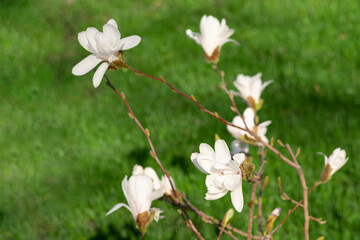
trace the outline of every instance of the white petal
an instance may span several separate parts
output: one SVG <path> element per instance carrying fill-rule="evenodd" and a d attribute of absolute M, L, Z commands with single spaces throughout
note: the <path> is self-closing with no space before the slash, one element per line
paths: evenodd
<path fill-rule="evenodd" d="M 215 200 L 220 198 L 224 196 L 228 191 L 229 190 L 225 189 L 224 190 L 215 194 L 210 193 L 206 193 L 205 199 L 208 200 Z"/>
<path fill-rule="evenodd" d="M 231 155 L 227 145 L 225 141 L 223 140 L 217 140 L 215 144 L 215 145 L 216 163 L 220 163 L 225 164 L 229 163 L 230 159 L 231 159 Z"/>
<path fill-rule="evenodd" d="M 131 212 L 130 208 L 125 204 L 123 203 L 118 203 L 120 204 L 116 204 L 111 210 L 106 213 L 106 216 L 112 213 L 122 207 L 125 207 L 126 208 Z"/>
<path fill-rule="evenodd" d="M 159 215 L 164 212 L 160 209 L 158 208 L 150 208 L 150 211 L 153 212 L 154 210 L 155 214 L 154 219 L 157 223 L 159 221 L 157 220 L 164 218 L 164 216 Z"/>
<path fill-rule="evenodd" d="M 264 82 L 262 86 L 262 90 L 263 90 L 274 81 L 272 80 Z"/>
<path fill-rule="evenodd" d="M 240 166 L 240 165 L 246 158 L 245 154 L 243 153 L 238 153 L 240 154 L 235 154 L 233 157 L 234 160 L 237 165 Z"/>
<path fill-rule="evenodd" d="M 161 188 L 154 191 L 150 194 L 149 198 L 152 202 L 153 201 L 160 198 L 164 195 L 164 190 L 161 186 Z"/>
<path fill-rule="evenodd" d="M 240 181 L 239 187 L 236 190 L 231 192 L 231 200 L 233 205 L 236 210 L 236 211 L 241 212 L 243 208 L 244 202 L 242 190 L 242 185 Z"/>
<path fill-rule="evenodd" d="M 136 35 L 132 35 L 134 36 L 131 36 L 121 39 L 118 44 L 117 50 L 120 51 L 127 50 L 132 48 L 136 46 L 140 43 L 141 39 L 142 38 Z"/>
<path fill-rule="evenodd" d="M 187 29 L 186 32 L 187 36 L 194 40 L 196 40 L 194 41 L 198 44 L 200 44 L 200 40 L 201 36 L 200 33 L 195 33 L 193 32 L 189 29 Z"/>
<path fill-rule="evenodd" d="M 198 158 L 199 154 L 197 153 L 192 153 L 191 156 L 191 160 L 196 167 L 202 172 L 206 174 L 210 174 L 204 170 L 199 164 L 198 162 Z"/>
<path fill-rule="evenodd" d="M 103 62 L 98 68 L 95 73 L 93 77 L 93 84 L 96 89 L 99 86 L 104 75 L 109 66 L 109 63 L 105 62 Z"/>
<path fill-rule="evenodd" d="M 92 54 L 91 54 L 74 66 L 72 70 L 72 74 L 79 76 L 86 74 L 98 65 L 102 60 L 96 56 Z"/>
<path fill-rule="evenodd" d="M 239 183 L 241 188 L 241 184 L 240 183 L 242 180 L 240 175 L 229 175 L 227 176 L 226 177 L 224 181 L 224 185 L 228 190 L 233 191 L 237 190 L 238 186 L 239 188 Z"/>
<path fill-rule="evenodd" d="M 144 174 L 148 176 L 153 180 L 153 184 L 154 190 L 156 190 L 162 187 L 161 186 L 160 180 L 156 173 L 154 169 L 150 167 L 147 167 L 146 169 L 145 167 Z"/>
<path fill-rule="evenodd" d="M 87 50 L 88 51 L 90 51 L 88 40 L 86 34 L 86 33 L 87 32 L 83 31 L 79 33 L 78 34 L 78 40 L 81 46 Z"/>
<path fill-rule="evenodd" d="M 144 174 L 144 170 L 142 166 L 136 164 L 133 169 L 132 174 L 133 175 L 142 175 Z"/>
<path fill-rule="evenodd" d="M 113 26 L 118 29 L 118 27 L 116 21 L 113 19 L 111 19 L 106 23 L 109 24 Z"/>

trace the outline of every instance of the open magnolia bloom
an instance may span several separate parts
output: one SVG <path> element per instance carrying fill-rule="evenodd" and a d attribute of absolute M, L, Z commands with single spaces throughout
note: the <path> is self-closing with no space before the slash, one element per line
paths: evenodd
<path fill-rule="evenodd" d="M 230 37 L 234 32 L 234 30 L 229 28 L 226 24 L 226 20 L 222 19 L 220 24 L 218 19 L 212 16 L 208 16 L 204 15 L 201 20 L 200 25 L 200 33 L 195 33 L 188 29 L 187 28 L 186 33 L 190 38 L 194 39 L 197 44 L 201 45 L 205 53 L 206 58 L 208 62 L 217 63 L 220 54 L 220 50 L 223 45 L 228 42 L 233 42 L 239 45 L 239 43 L 234 40 L 230 39 Z"/>
<path fill-rule="evenodd" d="M 103 27 L 103 32 L 99 32 L 96 28 L 92 27 L 87 28 L 87 30 L 79 33 L 78 36 L 78 40 L 82 47 L 83 47 L 92 54 L 87 57 L 81 61 L 73 67 L 72 72 L 74 75 L 79 76 L 86 74 L 94 68 L 101 62 L 93 77 L 93 84 L 95 88 L 98 87 L 106 71 L 111 65 L 115 61 L 119 60 L 119 56 L 122 51 L 130 49 L 136 46 L 140 43 L 141 39 L 139 36 L 135 35 L 131 36 L 121 39 L 121 35 L 118 29 L 116 22 L 111 18 Z M 115 66 L 112 68 L 116 68 Z"/>
<path fill-rule="evenodd" d="M 199 146 L 200 153 L 192 153 L 191 160 L 198 169 L 207 175 L 206 180 L 207 191 L 205 198 L 207 200 L 215 200 L 221 198 L 229 191 L 231 192 L 231 200 L 236 211 L 241 212 L 243 208 L 242 177 L 242 173 L 240 169 L 240 165 L 245 159 L 245 154 L 241 153 L 231 157 L 228 147 L 224 140 L 217 140 L 215 144 L 215 152 L 212 147 L 207 144 L 203 143 Z"/>
<path fill-rule="evenodd" d="M 251 108 L 247 108 L 244 112 L 243 116 L 245 120 L 245 122 L 248 128 L 256 133 L 264 142 L 268 143 L 268 139 L 265 135 L 267 131 L 267 126 L 272 123 L 270 122 L 272 121 L 266 121 L 257 125 L 255 125 L 255 113 L 253 109 Z M 250 134 L 238 128 L 231 126 L 227 125 L 227 129 L 234 138 L 242 140 L 242 141 L 254 144 L 257 140 L 250 136 Z M 245 126 L 244 122 L 241 118 L 240 116 L 235 116 L 232 122 L 235 125 L 240 127 L 245 128 Z M 256 143 L 257 145 L 261 145 L 260 143 Z"/>
<path fill-rule="evenodd" d="M 346 154 L 345 150 L 341 150 L 341 148 L 336 148 L 330 156 L 328 158 L 325 154 L 321 153 L 325 158 L 325 165 L 321 178 L 321 182 L 325 183 L 326 182 L 330 179 L 332 175 L 342 167 L 343 167 L 348 160 L 350 158 L 346 158 Z"/>
<path fill-rule="evenodd" d="M 152 201 L 157 199 L 163 196 L 163 188 L 158 189 L 154 190 L 153 184 L 153 180 L 149 176 L 140 174 L 131 176 L 129 180 L 128 180 L 126 175 L 122 183 L 122 187 L 123 191 L 128 203 L 128 205 L 121 203 L 115 205 L 106 215 L 108 215 L 122 207 L 127 208 L 132 214 L 138 226 L 142 232 L 145 232 L 147 227 L 153 220 L 158 221 L 161 217 L 160 215 L 162 211 L 156 208 L 150 208 Z"/>
<path fill-rule="evenodd" d="M 248 104 L 248 106 L 253 108 L 257 110 L 260 109 L 263 101 L 260 98 L 262 92 L 267 86 L 273 82 L 274 81 L 269 81 L 262 83 L 261 77 L 261 73 L 259 73 L 255 75 L 251 77 L 252 76 L 246 76 L 242 74 L 239 74 L 234 82 L 235 87 L 238 89 L 239 93 L 235 92 L 231 92 L 235 95 L 239 96 L 245 100 Z"/>

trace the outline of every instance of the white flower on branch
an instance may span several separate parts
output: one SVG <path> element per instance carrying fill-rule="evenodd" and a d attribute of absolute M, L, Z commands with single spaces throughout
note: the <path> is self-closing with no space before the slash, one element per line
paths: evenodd
<path fill-rule="evenodd" d="M 122 51 L 130 49 L 136 46 L 140 43 L 141 39 L 139 36 L 135 35 L 131 36 L 121 39 L 121 35 L 118 29 L 116 22 L 111 18 L 103 27 L 103 32 L 99 32 L 96 28 L 92 27 L 87 28 L 87 30 L 83 31 L 78 34 L 78 40 L 82 47 L 83 47 L 92 54 L 87 57 L 81 61 L 73 67 L 72 72 L 74 75 L 79 76 L 86 74 L 94 68 L 101 62 L 93 77 L 93 84 L 95 88 L 98 87 L 106 71 L 111 65 L 111 64 L 117 60 L 119 60 L 119 56 Z"/>
<path fill-rule="evenodd" d="M 252 76 L 246 76 L 242 74 L 239 74 L 234 82 L 235 87 L 238 89 L 239 93 L 235 92 L 231 92 L 235 95 L 239 96 L 245 100 L 248 104 L 250 108 L 251 107 L 257 110 L 260 109 L 263 102 L 260 98 L 262 92 L 267 86 L 273 82 L 272 80 L 262 83 L 261 77 L 261 73 L 259 73 L 255 75 L 251 77 Z"/>
<path fill-rule="evenodd" d="M 321 153 L 325 158 L 325 165 L 321 178 L 321 182 L 325 183 L 326 182 L 330 179 L 332 175 L 342 167 L 343 167 L 348 160 L 350 158 L 346 158 L 346 154 L 345 150 L 341 150 L 341 148 L 336 148 L 330 156 L 328 158 L 325 154 Z"/>
<path fill-rule="evenodd" d="M 268 143 L 268 139 L 265 135 L 267 131 L 267 126 L 272 123 L 271 122 L 270 120 L 264 122 L 257 125 L 255 123 L 255 113 L 253 109 L 251 108 L 247 108 L 244 112 L 243 116 L 247 127 L 251 130 L 255 132 L 264 142 Z M 227 129 L 234 138 L 242 140 L 242 141 L 258 145 L 262 145 L 260 143 L 256 143 L 256 139 L 250 136 L 250 134 L 245 131 L 235 127 L 227 125 Z M 233 124 L 242 128 L 246 128 L 244 122 L 240 116 L 235 116 L 232 122 Z"/>
<path fill-rule="evenodd" d="M 128 180 L 126 175 L 122 183 L 122 187 L 123 191 L 128 203 L 128 205 L 121 203 L 115 205 L 106 215 L 108 215 L 119 209 L 123 207 L 127 208 L 132 214 L 136 222 L 138 227 L 144 232 L 147 226 L 151 223 L 153 219 L 157 221 L 163 217 L 160 215 L 162 211 L 156 208 L 150 208 L 152 201 L 157 199 L 163 196 L 163 188 L 158 189 L 154 191 L 153 181 L 150 177 L 146 175 L 139 174 L 131 176 Z"/>
<path fill-rule="evenodd" d="M 226 23 L 226 19 L 222 19 L 220 24 L 218 19 L 212 16 L 208 16 L 204 15 L 201 20 L 200 25 L 200 33 L 195 33 L 188 29 L 186 30 L 186 34 L 191 38 L 198 44 L 202 46 L 203 50 L 205 51 L 205 55 L 208 62 L 217 63 L 220 54 L 220 50 L 223 45 L 228 42 L 233 42 L 239 46 L 239 43 L 229 37 L 234 33 L 234 30 L 229 28 Z"/>
<path fill-rule="evenodd" d="M 212 147 L 207 144 L 203 143 L 199 146 L 200 153 L 193 153 L 191 156 L 191 160 L 198 169 L 207 175 L 206 180 L 207 191 L 205 198 L 207 200 L 215 200 L 221 198 L 229 191 L 231 191 L 231 200 L 234 207 L 238 212 L 241 212 L 243 208 L 242 177 L 242 173 L 240 169 L 240 165 L 245 159 L 245 153 L 235 154 L 232 159 L 227 144 L 222 140 L 217 140 L 215 144 L 215 152 Z"/>

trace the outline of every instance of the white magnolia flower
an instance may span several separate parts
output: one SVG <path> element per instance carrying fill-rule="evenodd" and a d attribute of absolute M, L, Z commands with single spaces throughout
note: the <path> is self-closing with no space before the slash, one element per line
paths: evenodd
<path fill-rule="evenodd" d="M 151 202 L 163 196 L 163 189 L 154 190 L 153 183 L 152 179 L 146 175 L 134 175 L 128 180 L 126 175 L 122 183 L 122 187 L 123 191 L 128 203 L 128 205 L 121 203 L 115 205 L 106 215 L 108 215 L 122 207 L 127 208 L 132 214 L 134 218 L 138 225 L 143 226 L 153 219 L 157 221 L 161 218 L 160 214 L 162 211 L 156 208 L 151 208 Z"/>
<path fill-rule="evenodd" d="M 93 84 L 95 88 L 98 87 L 106 71 L 109 67 L 112 62 L 119 59 L 119 55 L 121 51 L 127 50 L 132 48 L 136 46 L 140 43 L 141 39 L 139 36 L 135 35 L 131 36 L 121 39 L 121 35 L 118 29 L 116 22 L 111 18 L 103 27 L 103 32 L 99 32 L 96 28 L 92 27 L 87 28 L 87 30 L 79 33 L 78 36 L 78 40 L 82 47 L 83 47 L 92 54 L 87 57 L 73 67 L 72 72 L 74 75 L 79 76 L 86 74 L 94 68 L 101 62 L 93 77 Z"/>
<path fill-rule="evenodd" d="M 273 82 L 273 80 L 262 83 L 261 77 L 261 73 L 259 73 L 255 75 L 251 77 L 252 76 L 246 76 L 242 74 L 239 74 L 234 82 L 235 87 L 238 89 L 239 93 L 233 92 L 234 94 L 239 96 L 243 98 L 248 104 L 250 107 L 254 108 L 261 107 L 262 101 L 260 98 L 262 92 L 267 86 Z"/>
<path fill-rule="evenodd" d="M 265 135 L 267 131 L 267 126 L 272 123 L 270 122 L 272 121 L 266 121 L 257 125 L 255 125 L 255 113 L 253 109 L 251 108 L 247 108 L 244 112 L 243 117 L 244 115 L 245 122 L 248 128 L 255 132 L 264 142 L 268 143 L 268 139 Z M 253 143 L 253 141 L 248 141 L 252 139 L 253 139 L 250 135 L 250 134 L 240 129 L 227 125 L 227 129 L 234 138 L 240 139 L 243 141 Z M 237 126 L 244 128 L 245 128 L 245 125 L 243 121 L 240 116 L 235 116 L 232 122 L 232 123 Z M 247 135 L 247 138 L 244 136 Z"/>
<path fill-rule="evenodd" d="M 235 154 L 232 159 L 226 142 L 222 140 L 217 140 L 215 144 L 215 152 L 208 144 L 202 143 L 199 148 L 200 153 L 193 153 L 191 156 L 191 160 L 198 169 L 207 175 L 206 180 L 207 191 L 205 198 L 207 200 L 213 200 L 221 198 L 229 191 L 231 191 L 231 200 L 234 207 L 238 212 L 242 211 L 243 207 L 242 178 L 242 174 L 240 169 L 240 165 L 245 159 L 245 153 Z"/>
<path fill-rule="evenodd" d="M 281 208 L 277 208 L 273 210 L 271 214 L 272 215 L 276 217 L 280 217 L 279 216 L 281 212 Z"/>
<path fill-rule="evenodd" d="M 341 148 L 336 148 L 330 156 L 328 158 L 325 154 L 321 153 L 320 154 L 324 155 L 325 159 L 325 166 L 321 179 L 322 182 L 327 182 L 333 174 L 337 171 L 342 167 L 343 167 L 348 160 L 350 158 L 346 158 L 346 154 L 345 150 L 341 150 Z"/>
<path fill-rule="evenodd" d="M 226 24 L 226 20 L 222 18 L 221 24 L 218 19 L 212 16 L 208 16 L 204 15 L 201 20 L 200 25 L 200 33 L 195 33 L 188 29 L 186 30 L 186 34 L 191 38 L 195 40 L 196 43 L 202 46 L 203 50 L 205 51 L 206 57 L 209 62 L 217 62 L 220 52 L 221 47 L 226 43 L 231 41 L 237 44 L 239 43 L 234 40 L 230 39 L 230 37 L 234 32 L 234 30 L 229 28 Z"/>
<path fill-rule="evenodd" d="M 159 178 L 156 173 L 154 169 L 150 167 L 146 167 L 145 170 L 142 166 L 138 165 L 135 165 L 133 169 L 132 175 L 146 175 L 150 177 L 152 179 L 153 183 L 154 190 L 156 190 L 162 188 L 162 186 Z"/>

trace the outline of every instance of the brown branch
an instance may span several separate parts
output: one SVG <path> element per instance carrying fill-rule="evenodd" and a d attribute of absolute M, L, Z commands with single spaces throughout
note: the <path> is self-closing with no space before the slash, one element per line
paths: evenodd
<path fill-rule="evenodd" d="M 151 154 L 160 167 L 161 169 L 168 179 L 172 188 L 174 194 L 179 204 L 177 205 L 180 207 L 181 211 L 185 216 L 183 216 L 183 218 L 186 224 L 194 233 L 198 238 L 203 240 L 204 239 L 194 225 L 192 221 L 186 211 L 181 205 L 175 189 L 169 174 L 165 169 L 162 164 L 157 155 L 154 147 L 150 137 L 149 131 L 143 127 L 139 120 L 136 117 L 133 111 L 127 101 L 124 93 L 122 92 L 120 93 L 111 83 L 107 76 L 105 75 L 106 81 L 107 79 L 106 84 L 113 90 L 114 90 L 117 95 L 121 97 L 121 98 L 125 104 L 129 111 L 129 116 L 134 120 L 146 137 L 150 146 L 151 150 Z"/>
<path fill-rule="evenodd" d="M 217 63 L 214 63 L 213 66 L 214 69 L 216 70 L 220 77 L 222 82 L 222 86 L 224 90 L 228 96 L 232 104 L 234 110 L 237 114 L 238 115 L 242 118 L 245 125 L 245 128 L 248 129 L 246 125 L 246 123 L 242 114 L 240 113 L 234 100 L 234 98 L 233 94 L 229 92 L 227 87 L 226 84 L 224 77 L 224 72 L 220 70 L 219 69 Z"/>
<path fill-rule="evenodd" d="M 263 185 L 263 176 L 264 166 L 266 162 L 265 155 L 265 151 L 264 147 L 262 147 L 259 149 L 260 153 L 260 162 L 259 179 L 259 191 L 258 210 L 258 235 L 261 236 L 262 234 L 262 203 Z"/>
<path fill-rule="evenodd" d="M 309 220 L 308 201 L 308 189 L 307 187 L 305 178 L 301 167 L 298 163 L 296 157 L 293 152 L 289 144 L 286 144 L 286 148 L 287 148 L 295 164 L 296 163 L 297 164 L 297 168 L 296 168 L 301 182 L 303 193 L 303 198 L 304 222 L 304 238 L 305 240 L 309 240 Z"/>
<path fill-rule="evenodd" d="M 256 190 L 258 184 L 258 180 L 255 180 L 255 182 L 253 182 L 251 194 L 250 208 L 249 212 L 248 225 L 248 232 L 247 239 L 250 240 L 252 239 L 252 233 L 253 215 L 253 211 L 255 203 L 254 204 L 255 200 Z"/>

